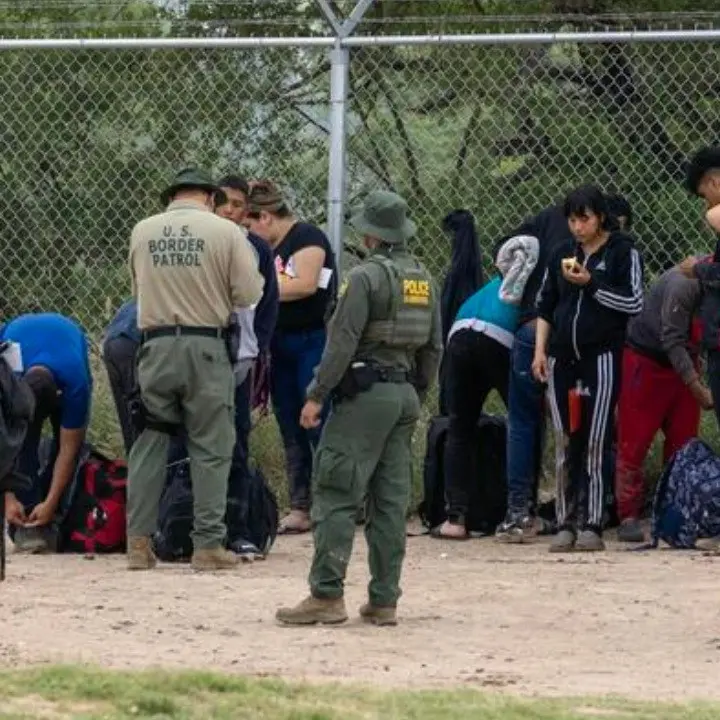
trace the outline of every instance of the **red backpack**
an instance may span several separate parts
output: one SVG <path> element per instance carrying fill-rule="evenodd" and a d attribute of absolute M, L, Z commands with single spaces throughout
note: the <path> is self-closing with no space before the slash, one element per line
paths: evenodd
<path fill-rule="evenodd" d="M 110 460 L 91 448 L 79 467 L 72 504 L 63 524 L 63 540 L 61 549 L 65 552 L 96 553 L 115 553 L 124 552 L 126 547 L 127 465 L 123 460 Z"/>

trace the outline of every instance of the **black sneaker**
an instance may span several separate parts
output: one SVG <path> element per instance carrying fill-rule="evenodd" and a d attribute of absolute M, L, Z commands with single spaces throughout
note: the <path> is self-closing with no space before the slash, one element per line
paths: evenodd
<path fill-rule="evenodd" d="M 509 543 L 523 543 L 527 537 L 527 531 L 532 528 L 532 520 L 529 516 L 509 511 L 504 520 L 498 527 L 496 531 L 495 536 L 498 542 Z"/>
<path fill-rule="evenodd" d="M 230 544 L 228 549 L 239 556 L 240 560 L 247 563 L 265 559 L 265 556 L 256 545 L 249 541 L 248 541 L 241 538 L 234 541 Z"/>

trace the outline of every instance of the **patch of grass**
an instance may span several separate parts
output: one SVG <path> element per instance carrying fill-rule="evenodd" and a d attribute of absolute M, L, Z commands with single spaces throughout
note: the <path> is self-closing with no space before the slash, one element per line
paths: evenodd
<path fill-rule="evenodd" d="M 619 720 L 711 720 L 720 714 L 720 705 L 697 703 L 683 705 L 633 702 L 617 698 L 557 700 L 522 699 L 503 695 L 488 695 L 470 690 L 434 691 L 380 691 L 367 688 L 330 685 L 302 685 L 273 680 L 261 680 L 199 672 L 168 673 L 164 672 L 125 673 L 71 667 L 46 667 L 41 669 L 0 673 L 0 718 L 55 718 L 65 720 L 119 720 L 127 718 L 170 718 L 180 720 L 261 718 L 269 720 L 366 720 L 371 718 L 419 720 L 442 720 L 446 718 L 469 720 L 586 720 L 591 717 Z"/>
<path fill-rule="evenodd" d="M 64 666 L 0 673 L 0 718 L 78 720 L 123 720 L 127 718 L 146 718 L 184 720 L 207 718 L 218 720 L 261 718 L 267 720 L 365 720 L 373 718 L 392 720 L 438 720 L 460 718 L 467 720 L 587 720 L 592 717 L 619 720 L 712 720 L 720 715 L 720 706 L 707 703 L 679 704 L 640 703 L 617 698 L 552 700 L 524 699 L 463 689 L 449 691 L 381 691 L 363 687 L 328 685 L 301 685 L 278 680 L 254 679 L 201 672 L 161 672 L 125 673 Z"/>

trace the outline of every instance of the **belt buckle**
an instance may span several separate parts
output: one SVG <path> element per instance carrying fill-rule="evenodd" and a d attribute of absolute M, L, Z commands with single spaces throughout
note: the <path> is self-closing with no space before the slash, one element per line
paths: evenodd
<path fill-rule="evenodd" d="M 174 335 L 175 333 L 175 337 L 180 337 L 182 334 L 181 330 L 182 330 L 181 326 L 177 325 L 176 324 Z"/>

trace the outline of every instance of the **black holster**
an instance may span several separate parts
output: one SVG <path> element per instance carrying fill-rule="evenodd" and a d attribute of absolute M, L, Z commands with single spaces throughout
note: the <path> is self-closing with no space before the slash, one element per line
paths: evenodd
<path fill-rule="evenodd" d="M 361 393 L 366 392 L 379 380 L 379 375 L 377 369 L 364 362 L 354 362 L 348 367 L 341 380 L 334 392 L 336 399 L 341 400 L 352 399 Z"/>
<path fill-rule="evenodd" d="M 181 426 L 173 423 L 163 422 L 151 417 L 142 399 L 140 388 L 137 383 L 131 392 L 126 398 L 130 420 L 138 435 L 142 433 L 145 429 L 151 429 L 172 436 L 178 436 Z"/>
<path fill-rule="evenodd" d="M 232 313 L 229 324 L 226 330 L 225 337 L 225 343 L 230 363 L 234 368 L 238 360 L 238 355 L 240 347 L 241 333 L 241 327 L 236 317 L 235 313 Z"/>

